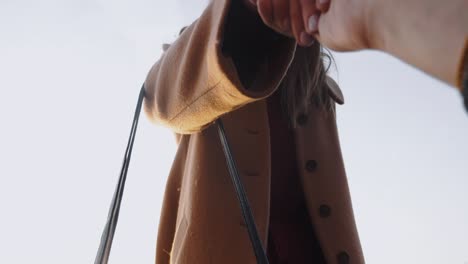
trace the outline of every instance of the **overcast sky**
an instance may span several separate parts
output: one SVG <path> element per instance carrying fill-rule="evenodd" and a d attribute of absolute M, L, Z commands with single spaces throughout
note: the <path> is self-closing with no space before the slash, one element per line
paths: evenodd
<path fill-rule="evenodd" d="M 194 20 L 203 11 L 206 0 L 165 1 L 159 0 L 0 0 L 0 259 L 0 263 L 92 263 L 95 255 L 121 164 L 139 89 L 149 69 L 161 54 L 161 44 L 174 41 L 180 28 Z M 338 72 L 335 76 L 345 95 L 346 105 L 338 107 L 338 124 L 359 232 L 367 262 L 381 264 L 463 264 L 468 262 L 468 115 L 464 112 L 459 95 L 455 90 L 386 55 L 374 51 L 348 54 L 335 54 Z M 155 241 L 166 177 L 174 155 L 176 146 L 171 132 L 164 128 L 155 126 L 142 115 L 110 263 L 154 263 Z"/>

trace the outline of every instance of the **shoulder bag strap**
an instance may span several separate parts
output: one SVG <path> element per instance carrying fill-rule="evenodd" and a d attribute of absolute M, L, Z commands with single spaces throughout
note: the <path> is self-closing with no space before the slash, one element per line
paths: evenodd
<path fill-rule="evenodd" d="M 268 260 L 265 252 L 261 243 L 255 223 L 253 215 L 251 211 L 247 196 L 243 185 L 240 179 L 235 161 L 232 155 L 229 144 L 226 137 L 223 124 L 220 118 L 216 122 L 218 128 L 218 132 L 222 145 L 231 178 L 233 184 L 240 204 L 243 217 L 247 227 L 250 239 L 258 264 L 268 264 Z"/>
<path fill-rule="evenodd" d="M 119 178 L 110 207 L 107 221 L 102 234 L 99 248 L 95 260 L 94 264 L 107 264 L 109 257 L 113 239 L 118 220 L 119 212 L 124 190 L 127 173 L 130 161 L 135 137 L 144 96 L 144 87 L 142 87 L 140 91 L 137 104 L 129 137 Z"/>
<path fill-rule="evenodd" d="M 127 146 L 121 171 L 118 182 L 111 204 L 106 225 L 103 231 L 99 248 L 95 260 L 95 264 L 107 264 L 117 223 L 126 179 L 135 137 L 144 96 L 144 85 L 140 91 L 137 105 Z M 238 173 L 237 168 L 230 149 L 225 133 L 222 121 L 219 118 L 216 122 L 219 135 L 228 166 L 228 169 L 241 207 L 243 218 L 246 223 L 250 239 L 257 259 L 257 263 L 262 264 L 268 264 L 267 256 L 262 246 L 246 194 Z"/>

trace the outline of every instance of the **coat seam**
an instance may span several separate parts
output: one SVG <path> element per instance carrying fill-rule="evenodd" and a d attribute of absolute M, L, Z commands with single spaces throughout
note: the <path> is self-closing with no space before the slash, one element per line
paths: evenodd
<path fill-rule="evenodd" d="M 178 117 L 185 112 L 187 108 L 188 108 L 194 104 L 207 94 L 217 87 L 218 87 L 221 82 L 221 80 L 214 85 L 206 91 L 193 100 L 191 103 L 187 105 L 181 110 L 176 114 L 175 115 L 175 116 L 170 119 L 169 118 L 169 122 L 171 122 L 173 121 Z"/>

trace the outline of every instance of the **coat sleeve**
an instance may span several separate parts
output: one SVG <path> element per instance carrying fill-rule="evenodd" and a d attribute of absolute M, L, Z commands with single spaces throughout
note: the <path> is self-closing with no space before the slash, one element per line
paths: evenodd
<path fill-rule="evenodd" d="M 151 69 L 145 82 L 145 111 L 153 122 L 167 126 L 177 133 L 188 134 L 200 131 L 222 115 L 253 101 L 262 99 L 273 93 L 286 73 L 294 55 L 296 45 L 295 41 L 285 37 L 277 37 L 272 41 L 268 41 L 268 54 L 264 57 L 268 59 L 259 66 L 254 81 L 246 88 L 239 75 L 236 65 L 230 56 L 223 52 L 223 42 L 225 38 L 225 31 L 230 15 L 232 0 L 212 0 L 199 19 L 185 29 L 179 37 L 167 50 Z"/>

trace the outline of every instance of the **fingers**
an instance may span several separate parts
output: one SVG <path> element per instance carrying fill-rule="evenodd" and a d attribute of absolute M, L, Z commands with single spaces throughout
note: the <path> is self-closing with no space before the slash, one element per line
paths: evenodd
<path fill-rule="evenodd" d="M 291 16 L 294 20 L 296 34 L 295 35 L 298 42 L 301 46 L 309 46 L 313 44 L 314 40 L 313 35 L 317 30 L 317 29 L 313 31 L 309 30 L 308 25 L 308 18 L 313 15 L 318 15 L 318 12 L 315 3 L 316 0 L 298 0 L 294 1 L 291 1 L 291 4 L 294 5 L 294 15 L 291 14 Z"/>
<path fill-rule="evenodd" d="M 287 36 L 292 37 L 291 28 L 291 24 L 289 14 L 289 0 L 257 0 L 257 8 L 258 12 L 264 23 L 276 31 L 282 34 Z"/>
<path fill-rule="evenodd" d="M 269 26 L 273 26 L 273 16 L 274 18 L 273 11 L 272 0 L 258 0 L 257 3 L 257 8 L 258 12 L 264 23 L 268 25 Z"/>
<path fill-rule="evenodd" d="M 264 23 L 280 33 L 289 36 L 293 36 L 300 46 L 309 46 L 313 44 L 314 40 L 313 34 L 315 34 L 318 30 L 318 25 L 319 11 L 317 7 L 316 0 L 257 0 L 257 10 Z"/>
<path fill-rule="evenodd" d="M 317 7 L 315 2 L 320 0 L 300 0 L 301 5 L 303 22 L 305 26 L 306 32 L 311 35 L 317 32 L 318 30 L 318 21 L 320 13 Z"/>
<path fill-rule="evenodd" d="M 341 43 L 344 43 L 342 38 L 343 34 L 339 32 L 347 32 L 347 30 L 341 31 L 344 26 L 336 27 L 335 23 L 337 20 L 337 18 L 333 11 L 334 6 L 331 6 L 329 11 L 320 15 L 320 20 L 318 32 L 314 35 L 317 40 L 328 48 L 332 50 L 339 51 L 344 51 L 349 50 L 347 47 L 342 45 Z"/>
<path fill-rule="evenodd" d="M 330 0 L 317 0 L 316 2 L 316 6 L 317 10 L 318 10 L 323 13 L 327 12 L 330 6 Z"/>
<path fill-rule="evenodd" d="M 271 0 L 273 4 L 273 21 L 275 21 L 276 27 L 278 27 L 282 32 L 286 33 L 290 33 L 291 23 L 290 24 L 289 7 L 289 0 Z"/>

